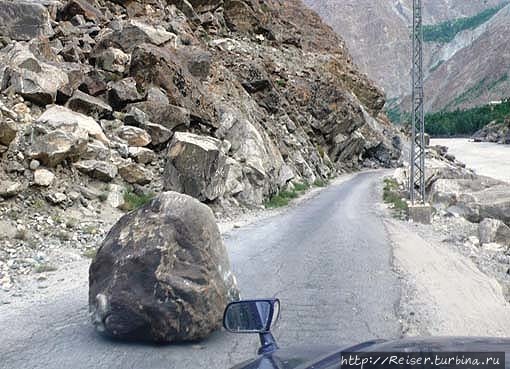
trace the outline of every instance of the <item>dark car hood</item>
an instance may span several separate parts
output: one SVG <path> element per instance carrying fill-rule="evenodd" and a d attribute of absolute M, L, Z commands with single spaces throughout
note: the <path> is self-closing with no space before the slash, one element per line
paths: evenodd
<path fill-rule="evenodd" d="M 340 367 L 340 353 L 347 351 L 353 352 L 357 351 L 388 352 L 507 352 L 506 368 L 510 369 L 510 338 L 464 337 L 431 337 L 429 338 L 411 338 L 395 340 L 377 340 L 365 342 L 359 345 L 319 346 L 304 346 L 280 349 L 271 354 L 259 356 L 254 360 L 236 366 L 231 369 L 306 369 L 310 368 L 321 369 Z"/>

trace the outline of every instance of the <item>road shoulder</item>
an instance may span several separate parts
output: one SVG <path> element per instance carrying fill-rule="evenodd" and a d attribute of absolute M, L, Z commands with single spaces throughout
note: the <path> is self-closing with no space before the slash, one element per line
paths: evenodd
<path fill-rule="evenodd" d="M 393 245 L 394 261 L 395 268 L 402 278 L 402 296 L 400 306 L 400 312 L 405 335 L 414 336 L 420 335 L 453 336 L 510 336 L 510 305 L 505 300 L 501 285 L 494 279 L 481 272 L 470 259 L 452 249 L 446 244 L 440 244 L 423 238 L 410 230 L 408 224 L 387 218 L 385 222 L 386 228 Z"/>

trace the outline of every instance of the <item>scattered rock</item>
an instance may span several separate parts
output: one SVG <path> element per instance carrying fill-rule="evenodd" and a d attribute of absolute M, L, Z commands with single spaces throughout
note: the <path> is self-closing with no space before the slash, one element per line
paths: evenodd
<path fill-rule="evenodd" d="M 148 164 L 152 162 L 156 159 L 156 154 L 151 150 L 146 148 L 138 147 L 130 147 L 129 150 L 129 156 L 134 159 L 137 163 L 144 164 Z"/>
<path fill-rule="evenodd" d="M 46 187 L 52 186 L 51 185 L 55 179 L 55 175 L 50 171 L 46 169 L 36 169 L 34 173 L 34 183 L 39 186 Z"/>
<path fill-rule="evenodd" d="M 122 126 L 116 133 L 117 135 L 128 143 L 128 145 L 138 147 L 143 147 L 148 145 L 151 141 L 151 135 L 144 130 L 143 129 L 131 126 Z"/>
<path fill-rule="evenodd" d="M 134 163 L 130 163 L 119 167 L 119 173 L 122 178 L 128 183 L 133 184 L 145 185 L 151 182 L 152 176 L 149 171 Z"/>
<path fill-rule="evenodd" d="M 28 156 L 32 159 L 36 159 L 49 167 L 54 167 L 58 164 L 67 159 L 71 159 L 71 161 L 77 160 L 83 152 L 85 152 L 87 143 L 86 140 L 81 137 L 60 130 L 56 130 L 37 138 L 27 151 Z"/>
<path fill-rule="evenodd" d="M 39 124 L 54 129 L 65 129 L 70 126 L 77 126 L 81 129 L 87 132 L 89 136 L 94 138 L 104 143 L 108 143 L 109 141 L 106 137 L 100 125 L 92 118 L 64 107 L 55 105 L 46 110 L 35 122 Z"/>
<path fill-rule="evenodd" d="M 125 53 L 121 49 L 110 47 L 102 52 L 96 59 L 96 65 L 104 70 L 116 73 L 124 73 L 126 70 L 130 61 L 130 55 Z"/>
<path fill-rule="evenodd" d="M 8 180 L 1 180 L 0 183 L 0 197 L 7 198 L 13 197 L 20 193 L 21 192 L 23 188 L 21 184 L 22 183 L 15 182 Z"/>
<path fill-rule="evenodd" d="M 510 228 L 504 223 L 501 220 L 486 218 L 479 225 L 479 237 L 481 244 L 496 243 L 503 245 L 510 245 Z"/>
<path fill-rule="evenodd" d="M 2 120 L 0 114 L 0 145 L 2 145 L 9 146 L 12 141 L 16 138 L 17 130 L 18 132 L 16 125 L 12 122 L 7 121 L 9 120 Z"/>
<path fill-rule="evenodd" d="M 104 161 L 90 160 L 83 160 L 75 163 L 74 165 L 79 171 L 88 175 L 93 178 L 106 182 L 112 181 L 117 175 L 118 171 L 116 166 L 110 163 Z"/>
<path fill-rule="evenodd" d="M 231 272 L 228 257 L 212 212 L 207 206 L 188 196 L 172 192 L 160 195 L 139 210 L 123 216 L 111 230 L 100 248 L 90 267 L 89 280 L 89 309 L 96 329 L 117 338 L 167 342 L 193 341 L 204 338 L 220 327 L 224 306 L 232 299 L 238 296 L 235 280 Z"/>
<path fill-rule="evenodd" d="M 106 103 L 102 100 L 98 98 L 89 95 L 78 90 L 76 90 L 66 104 L 66 107 L 76 112 L 91 116 L 96 119 L 105 118 L 109 117 L 112 113 L 112 108 Z"/>
<path fill-rule="evenodd" d="M 173 132 L 169 129 L 168 129 L 161 125 L 148 122 L 143 125 L 144 130 L 150 135 L 152 145 L 161 145 L 166 143 L 173 137 Z"/>
<path fill-rule="evenodd" d="M 3 0 L 0 3 L 0 35 L 5 36 L 18 41 L 29 41 L 41 37 L 50 37 L 54 35 L 50 22 L 50 16 L 45 6 L 36 2 L 11 1 Z"/>
<path fill-rule="evenodd" d="M 109 190 L 107 198 L 107 202 L 111 207 L 119 209 L 123 207 L 125 203 L 124 196 L 125 189 L 122 186 L 114 184 L 109 185 Z"/>
<path fill-rule="evenodd" d="M 214 200 L 224 194 L 227 175 L 226 157 L 221 150 L 221 141 L 211 137 L 199 136 L 191 133 L 177 132 L 174 137 L 168 151 L 167 161 L 164 173 L 164 189 L 171 190 L 188 194 L 201 200 Z"/>
<path fill-rule="evenodd" d="M 40 167 L 40 162 L 37 160 L 31 160 L 29 166 L 29 168 L 33 171 L 34 171 Z"/>
<path fill-rule="evenodd" d="M 51 193 L 46 195 L 46 199 L 52 204 L 54 205 L 58 205 L 63 203 L 67 200 L 67 196 L 65 194 L 58 192 L 54 192 L 56 193 Z"/>
<path fill-rule="evenodd" d="M 126 78 L 116 82 L 114 82 L 109 85 L 110 89 L 108 94 L 111 105 L 116 109 L 121 109 L 129 103 L 137 102 L 142 100 L 144 96 L 138 91 L 135 79 L 130 77 L 131 78 Z"/>

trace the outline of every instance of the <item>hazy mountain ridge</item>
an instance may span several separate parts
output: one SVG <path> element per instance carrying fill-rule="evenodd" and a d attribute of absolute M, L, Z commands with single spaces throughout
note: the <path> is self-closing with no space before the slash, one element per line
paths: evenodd
<path fill-rule="evenodd" d="M 506 25 L 510 23 L 509 4 L 488 20 L 477 27 L 459 32 L 452 41 L 445 43 L 425 42 L 426 92 L 430 99 L 427 105 L 427 109 L 438 110 L 472 106 L 486 103 L 491 100 L 497 100 L 509 94 L 510 88 L 504 71 L 510 64 L 510 56 L 497 50 L 505 50 L 508 29 Z M 356 1 L 306 0 L 307 4 L 319 13 L 344 39 L 355 61 L 364 72 L 383 87 L 390 102 L 397 103 L 408 93 L 410 84 L 410 52 L 409 27 L 412 20 L 412 1 Z M 446 1 L 424 2 L 425 24 L 430 25 L 466 17 L 472 17 L 484 11 L 502 5 L 502 0 L 492 1 Z M 484 85 L 491 87 L 490 91 L 486 91 L 477 96 L 469 96 L 469 89 L 475 90 Z M 408 103 L 404 99 L 404 111 Z"/>

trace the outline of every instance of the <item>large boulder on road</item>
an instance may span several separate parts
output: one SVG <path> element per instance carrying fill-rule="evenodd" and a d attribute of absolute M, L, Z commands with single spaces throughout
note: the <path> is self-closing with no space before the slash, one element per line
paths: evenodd
<path fill-rule="evenodd" d="M 231 272 L 228 257 L 212 212 L 210 208 L 189 196 L 166 191 L 138 210 L 122 217 L 113 227 L 102 244 L 90 268 L 89 281 L 89 304 L 92 321 L 97 330 L 113 337 L 123 339 L 145 340 L 157 342 L 176 342 L 202 339 L 220 326 L 223 310 L 228 301 L 238 297 L 235 279 Z"/>

